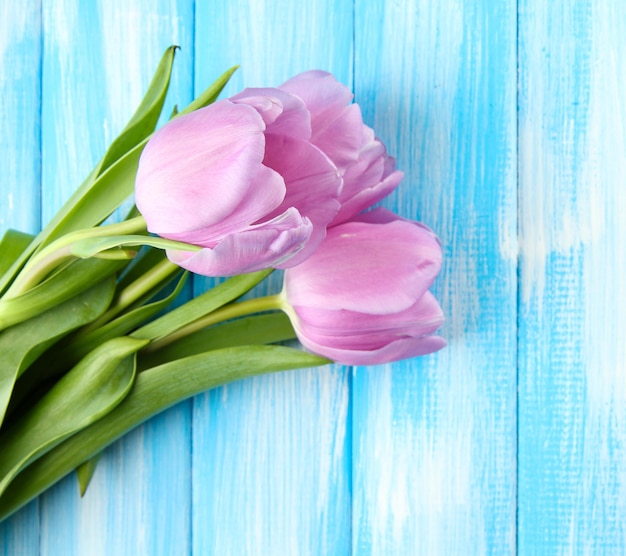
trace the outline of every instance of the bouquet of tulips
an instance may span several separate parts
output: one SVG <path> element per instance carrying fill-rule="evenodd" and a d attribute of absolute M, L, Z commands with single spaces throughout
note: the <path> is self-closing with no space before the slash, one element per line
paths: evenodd
<path fill-rule="evenodd" d="M 102 449 L 143 421 L 182 400 L 220 384 L 257 374 L 337 362 L 353 366 L 382 363 L 437 351 L 446 342 L 434 333 L 443 321 L 441 309 L 428 289 L 440 270 L 442 255 L 438 238 L 425 226 L 372 206 L 396 188 L 403 177 L 372 130 L 365 125 L 349 90 L 326 72 L 310 70 L 275 88 L 250 88 L 225 100 L 216 101 L 234 69 L 228 71 L 187 107 L 172 114 L 169 122 L 155 132 L 165 99 L 176 48 L 167 49 L 142 102 L 128 124 L 84 182 L 53 219 L 36 237 L 7 229 L 0 244 L 0 519 L 4 518 L 74 469 L 84 493 Z M 196 298 L 171 308 L 189 272 L 226 279 Z M 284 270 L 283 291 L 266 297 L 243 296 L 276 269 Z M 125 216 L 110 218 L 133 193 L 136 206 Z M 290 347 L 283 342 L 297 337 L 305 349 Z"/>

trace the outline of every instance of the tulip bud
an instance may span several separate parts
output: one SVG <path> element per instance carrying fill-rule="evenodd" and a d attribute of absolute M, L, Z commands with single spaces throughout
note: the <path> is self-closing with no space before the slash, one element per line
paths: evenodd
<path fill-rule="evenodd" d="M 384 209 L 377 209 L 328 230 L 327 237 L 306 261 L 285 271 L 283 294 L 287 313 L 302 344 L 311 351 L 344 364 L 363 365 L 386 363 L 437 351 L 446 345 L 445 339 L 432 335 L 444 321 L 440 306 L 428 289 L 439 272 L 442 260 L 440 243 L 434 233 L 421 224 L 403 219 Z"/>

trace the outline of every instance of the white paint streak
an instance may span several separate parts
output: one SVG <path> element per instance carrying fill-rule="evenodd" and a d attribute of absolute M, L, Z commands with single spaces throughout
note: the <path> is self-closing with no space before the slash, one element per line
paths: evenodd
<path fill-rule="evenodd" d="M 433 215 L 433 223 L 449 254 L 435 286 L 447 317 L 442 333 L 451 344 L 436 356 L 386 367 L 360 371 L 365 392 L 358 392 L 364 431 L 356 450 L 364 471 L 357 469 L 355 495 L 356 554 L 398 556 L 426 554 L 487 554 L 496 547 L 515 547 L 514 352 L 513 346 L 515 282 L 505 284 L 485 270 L 496 268 L 512 280 L 517 251 L 515 197 L 508 188 L 514 186 L 515 161 L 513 104 L 515 96 L 514 55 L 490 50 L 488 18 L 497 14 L 483 5 L 459 2 L 385 3 L 383 30 L 372 35 L 389 37 L 389 43 L 376 47 L 382 58 L 378 63 L 386 70 L 374 75 L 392 87 L 389 97 L 403 103 L 399 109 L 378 102 L 374 128 L 390 126 L 399 137 L 398 160 L 403 154 L 416 162 L 413 172 L 419 175 L 418 191 L 398 188 L 398 207 L 403 211 L 419 203 L 412 211 Z M 485 139 L 486 104 L 507 120 L 495 126 L 501 135 L 494 145 Z M 502 54 L 502 66 L 511 71 L 492 90 L 483 85 L 494 81 L 492 61 Z M 414 60 L 409 72 L 401 62 L 383 57 L 388 48 L 390 57 Z M 485 204 L 486 190 L 499 201 Z M 498 20 L 500 34 L 503 22 L 513 23 L 514 18 Z M 486 212 L 485 206 L 497 206 L 500 212 Z M 491 244 L 494 232 L 502 234 Z M 488 165 L 498 163 L 498 172 Z M 397 114 L 397 123 L 388 114 Z M 401 48 L 394 42 L 401 37 Z M 492 158 L 496 146 L 497 161 Z"/>
<path fill-rule="evenodd" d="M 525 110 L 522 114 L 520 154 L 521 161 L 523 280 L 523 310 L 528 311 L 529 355 L 534 360 L 527 362 L 529 398 L 540 413 L 526 416 L 542 434 L 532 449 L 548 452 L 523 454 L 531 460 L 549 462 L 548 468 L 527 469 L 533 483 L 554 485 L 553 498 L 543 497 L 541 507 L 528 509 L 539 514 L 543 529 L 523 529 L 522 546 L 536 546 L 555 553 L 624 553 L 626 539 L 626 345 L 622 334 L 626 327 L 626 152 L 626 47 L 621 39 L 626 31 L 623 3 L 598 1 L 581 4 L 573 1 L 559 3 L 558 13 L 547 3 L 539 4 L 526 42 Z M 533 344 L 533 334 L 544 335 L 541 345 Z M 523 491 L 522 496 L 531 501 L 533 494 Z"/>
<path fill-rule="evenodd" d="M 0 235 L 8 227 L 34 232 L 38 225 L 35 221 L 35 210 L 29 210 L 33 198 L 38 198 L 35 192 L 39 186 L 37 128 L 38 117 L 40 20 L 37 3 L 0 2 L 0 97 L 2 101 L 0 108 L 0 151 L 2 155 L 2 163 L 0 167 Z"/>
<path fill-rule="evenodd" d="M 473 403 L 482 396 L 474 373 L 464 365 L 471 351 L 472 359 L 476 357 L 475 350 L 458 342 L 447 366 L 456 370 L 453 374 L 432 369 L 427 373 L 418 371 L 421 394 L 411 392 L 401 396 L 398 390 L 398 373 L 412 371 L 388 367 L 358 370 L 364 373 L 376 373 L 376 379 L 369 382 L 371 388 L 367 393 L 368 411 L 365 424 L 368 436 L 358 450 L 367 455 L 368 476 L 376 479 L 362 485 L 364 502 L 357 501 L 356 508 L 365 507 L 370 514 L 375 512 L 376 520 L 372 523 L 371 542 L 366 553 L 389 555 L 463 553 L 471 542 L 471 553 L 480 554 L 488 553 L 484 529 L 475 527 L 477 509 L 483 507 L 482 495 L 488 496 L 486 485 L 481 485 L 480 468 L 475 467 L 484 455 L 475 451 L 482 444 L 477 441 L 483 427 L 490 427 L 490 423 L 477 424 L 473 418 L 481 412 Z M 365 515 L 361 512 L 355 515 L 358 524 Z M 413 409 L 409 412 L 401 409 L 410 405 Z"/>
<path fill-rule="evenodd" d="M 541 304 L 545 290 L 546 268 L 552 255 L 571 255 L 586 247 L 596 245 L 604 233 L 605 218 L 601 217 L 602 207 L 596 194 L 598 187 L 593 185 L 593 171 L 586 156 L 591 145 L 584 129 L 588 125 L 593 125 L 593 116 L 583 121 L 577 95 L 584 96 L 591 84 L 580 65 L 576 48 L 565 49 L 562 56 L 547 57 L 545 44 L 540 40 L 529 41 L 524 56 L 524 65 L 527 101 L 522 103 L 523 111 L 520 120 L 520 143 L 519 147 L 521 200 L 520 210 L 522 217 L 520 244 L 524 262 L 523 301 L 528 304 L 533 294 Z M 533 20 L 536 36 L 546 38 L 568 30 L 561 29 L 549 12 L 547 3 L 537 7 L 542 10 Z"/>
<path fill-rule="evenodd" d="M 11 2 L 1 2 L 0 7 L 0 62 L 0 88 L 8 89 L 11 81 L 22 78 L 23 73 L 33 72 L 33 68 L 24 65 L 6 63 L 10 58 L 10 51 L 20 44 L 32 40 L 39 40 L 39 30 L 36 20 L 33 16 L 33 7 L 19 6 Z"/>
<path fill-rule="evenodd" d="M 586 518 L 577 520 L 582 526 L 570 547 L 580 546 L 582 540 L 588 546 L 593 546 L 598 536 L 623 550 L 626 545 L 626 499 L 623 495 L 626 488 L 626 343 L 622 335 L 626 327 L 626 111 L 626 49 L 619 39 L 626 31 L 622 9 L 621 16 L 611 9 L 611 3 L 597 2 L 592 19 L 594 23 L 590 71 L 589 128 L 587 136 L 587 155 L 580 181 L 580 188 L 588 188 L 588 197 L 594 202 L 581 207 L 593 233 L 586 250 L 582 268 L 584 297 L 584 333 L 583 356 L 586 370 L 585 433 L 583 457 L 588 464 L 583 480 L 586 487 L 578 511 Z"/>
<path fill-rule="evenodd" d="M 298 371 L 256 378 L 222 388 L 219 394 L 219 407 L 200 407 L 196 417 L 194 450 L 199 450 L 214 461 L 209 467 L 211 476 L 205 476 L 194 484 L 199 503 L 198 511 L 210 519 L 209 530 L 197 533 L 200 550 L 218 554 L 243 553 L 253 555 L 275 554 L 316 555 L 319 551 L 332 550 L 337 528 L 348 516 L 344 467 L 345 461 L 345 436 L 349 395 L 344 370 L 314 369 L 309 371 Z M 215 420 L 200 422 L 198 416 L 214 413 Z M 195 470 L 204 469 L 203 462 L 195 460 Z M 206 400 L 210 405 L 211 395 Z"/>

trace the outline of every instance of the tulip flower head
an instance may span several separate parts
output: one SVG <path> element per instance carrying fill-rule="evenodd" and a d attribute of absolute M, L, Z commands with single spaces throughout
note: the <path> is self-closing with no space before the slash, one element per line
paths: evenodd
<path fill-rule="evenodd" d="M 135 200 L 147 223 L 148 230 L 162 237 L 191 244 L 201 249 L 194 251 L 168 250 L 168 256 L 173 262 L 196 273 L 211 276 L 240 274 L 268 268 L 286 268 L 299 264 L 312 254 L 325 237 L 327 229 L 369 207 L 397 186 L 402 176 L 371 129 L 363 123 L 359 107 L 351 102 L 352 94 L 329 73 L 313 71 L 294 77 L 278 88 L 246 89 L 237 95 L 174 119 L 155 133 L 142 152 L 136 179 Z"/>
<path fill-rule="evenodd" d="M 441 267 L 442 253 L 438 238 L 424 225 L 403 219 L 384 209 L 377 209 L 328 230 L 328 235 L 312 256 L 299 265 L 285 271 L 283 294 L 287 313 L 302 344 L 313 352 L 344 364 L 361 365 L 385 363 L 437 351 L 446 345 L 445 339 L 432 335 L 443 323 L 443 314 L 437 301 L 428 290 Z"/>

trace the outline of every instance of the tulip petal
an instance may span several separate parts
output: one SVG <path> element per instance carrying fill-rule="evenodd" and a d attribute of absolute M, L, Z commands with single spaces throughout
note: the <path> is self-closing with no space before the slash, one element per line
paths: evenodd
<path fill-rule="evenodd" d="M 309 140 L 311 136 L 311 120 L 309 111 L 301 98 L 278 88 L 246 88 L 240 93 L 230 98 L 232 102 L 239 104 L 248 104 L 257 110 L 266 124 L 266 134 L 281 135 L 298 139 Z"/>
<path fill-rule="evenodd" d="M 313 252 L 326 235 L 326 228 L 336 215 L 340 207 L 338 199 L 342 185 L 342 180 L 333 164 L 324 153 L 309 143 L 291 138 L 268 135 L 266 139 L 266 155 L 263 163 L 277 171 L 285 180 L 286 194 L 282 203 L 270 216 L 283 211 L 290 207 L 295 207 L 302 216 L 306 217 L 313 223 L 313 231 L 311 237 L 304 250 L 296 257 L 288 261 L 289 266 L 297 265 Z"/>
<path fill-rule="evenodd" d="M 442 258 L 441 247 L 435 235 L 426 228 L 395 216 L 395 220 L 380 224 L 352 221 L 329 229 L 323 248 L 316 251 L 306 260 L 285 274 L 285 288 L 290 304 L 294 306 L 318 306 L 337 310 L 341 309 L 372 314 L 386 314 L 407 309 L 423 296 L 440 270 Z M 377 208 L 378 217 L 383 219 L 388 211 Z"/>
<path fill-rule="evenodd" d="M 327 72 L 319 70 L 311 70 L 297 75 L 282 84 L 279 88 L 300 97 L 305 103 L 312 116 L 313 126 L 315 128 L 315 121 L 320 122 L 334 118 L 347 105 L 351 102 L 353 95 L 349 89 L 337 81 L 333 75 Z"/>
<path fill-rule="evenodd" d="M 349 220 L 354 216 L 370 207 L 391 193 L 399 184 L 404 176 L 403 172 L 395 170 L 395 159 L 386 156 L 384 146 L 378 141 L 374 141 L 362 152 L 358 162 L 347 169 L 344 175 L 344 186 L 340 198 L 342 207 L 330 226 L 335 226 Z"/>
<path fill-rule="evenodd" d="M 245 230 L 257 221 L 266 219 L 268 214 L 274 212 L 284 198 L 286 190 L 283 178 L 279 174 L 263 165 L 259 165 L 257 176 L 251 182 L 248 194 L 242 200 L 229 216 L 214 224 L 205 228 L 181 233 L 161 233 L 166 238 L 212 248 L 226 236 Z"/>
<path fill-rule="evenodd" d="M 168 251 L 167 255 L 172 262 L 195 273 L 208 276 L 227 276 L 252 272 L 280 265 L 303 249 L 311 234 L 312 226 L 309 220 L 301 216 L 295 209 L 291 208 L 272 220 L 265 223 L 250 227 L 246 230 L 226 237 L 213 248 L 206 248 L 196 252 Z"/>
<path fill-rule="evenodd" d="M 301 343 L 312 352 L 323 356 L 345 365 L 369 365 L 389 363 L 409 358 L 428 354 L 438 351 L 447 345 L 446 340 L 439 336 L 427 336 L 416 338 L 407 337 L 398 339 L 380 348 L 369 350 L 354 350 L 329 347 L 325 345 L 316 343 L 308 338 L 298 336 Z"/>
<path fill-rule="evenodd" d="M 403 311 L 381 315 L 375 315 L 352 311 L 323 309 L 315 307 L 297 306 L 293 307 L 298 317 L 298 327 L 308 338 L 315 338 L 333 347 L 343 347 L 364 345 L 371 346 L 381 346 L 388 342 L 390 335 L 418 337 L 435 332 L 444 322 L 443 313 L 434 295 L 428 290 L 413 306 Z"/>
<path fill-rule="evenodd" d="M 319 118 L 312 118 L 312 131 L 311 142 L 326 153 L 343 173 L 350 165 L 356 162 L 364 145 L 363 134 L 363 129 L 367 127 L 363 123 L 360 107 L 356 104 L 352 104 L 345 107 L 331 119 L 326 114 Z"/>
<path fill-rule="evenodd" d="M 255 109 L 244 104 L 238 105 L 224 100 L 173 120 L 156 132 L 143 151 L 137 173 L 135 197 L 138 208 L 146 217 L 150 231 L 163 235 L 169 232 L 179 233 L 205 228 L 220 222 L 231 214 L 249 193 L 252 182 L 257 175 L 264 153 L 265 144 L 264 135 L 265 124 Z M 198 210 L 198 207 L 210 207 L 210 210 Z"/>

